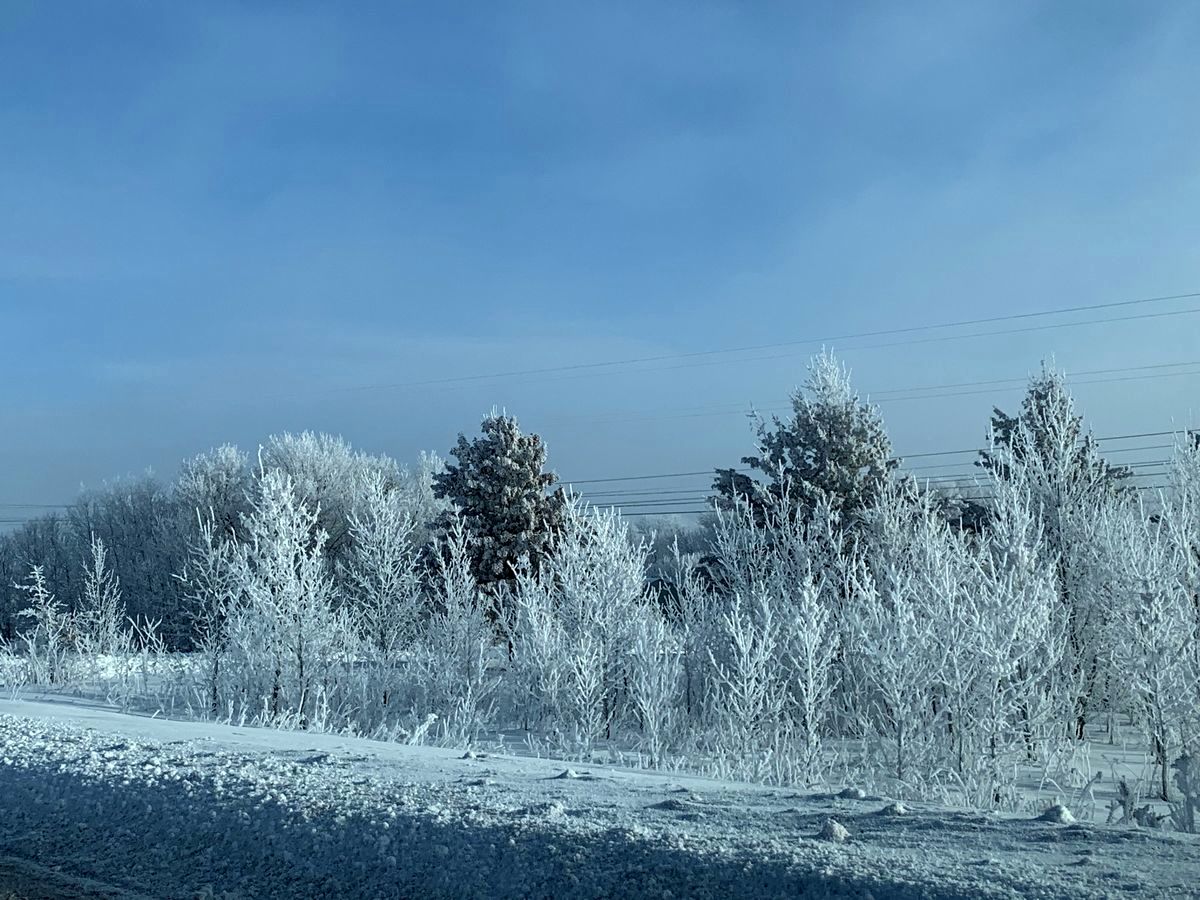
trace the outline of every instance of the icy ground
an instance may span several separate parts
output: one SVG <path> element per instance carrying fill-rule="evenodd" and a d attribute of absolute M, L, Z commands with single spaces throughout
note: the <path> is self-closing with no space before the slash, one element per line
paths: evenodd
<path fill-rule="evenodd" d="M 339 737 L 152 719 L 68 704 L 0 701 L 0 889 L 24 897 L 714 897 L 1000 897 L 1195 896 L 1200 889 L 1200 840 L 1192 836 L 949 810 L 918 804 L 896 806 L 877 796 L 854 799 L 515 757 L 476 755 Z"/>

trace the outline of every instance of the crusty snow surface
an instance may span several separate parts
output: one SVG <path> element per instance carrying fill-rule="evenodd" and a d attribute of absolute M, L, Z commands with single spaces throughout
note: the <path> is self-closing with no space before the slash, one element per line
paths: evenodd
<path fill-rule="evenodd" d="M 67 704 L 0 701 L 0 892 L 26 897 L 621 897 L 1010 897 L 1195 896 L 1200 887 L 1200 841 L 1194 836 L 958 811 L 870 796 L 855 799 L 518 757 L 479 755 L 329 736 L 151 719 Z"/>

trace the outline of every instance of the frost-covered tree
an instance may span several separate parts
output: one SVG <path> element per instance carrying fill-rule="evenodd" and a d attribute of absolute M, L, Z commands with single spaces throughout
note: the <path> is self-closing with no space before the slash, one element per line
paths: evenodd
<path fill-rule="evenodd" d="M 18 586 L 28 597 L 28 607 L 20 611 L 19 617 L 30 621 L 30 626 L 18 632 L 18 640 L 24 647 L 29 663 L 31 679 L 34 683 L 48 685 L 61 685 L 67 677 L 72 625 L 70 613 L 49 589 L 41 566 L 33 566 L 27 582 Z"/>
<path fill-rule="evenodd" d="M 120 580 L 122 594 L 129 617 L 140 621 L 160 620 L 165 637 L 173 647 L 186 646 L 187 623 L 178 581 L 174 576 L 183 566 L 191 523 L 182 517 L 175 493 L 149 472 L 136 478 L 116 480 L 99 488 L 84 492 L 68 510 L 67 519 L 74 565 L 82 572 L 90 555 L 93 536 L 103 542 L 108 565 Z M 77 586 L 68 596 L 80 596 L 80 590 Z"/>
<path fill-rule="evenodd" d="M 634 621 L 630 657 L 629 694 L 641 730 L 638 745 L 649 754 L 651 767 L 662 765 L 665 752 L 677 728 L 680 696 L 683 676 L 683 644 L 681 635 L 664 619 L 659 610 L 648 606 Z"/>
<path fill-rule="evenodd" d="M 1046 730 L 1061 706 L 1048 701 L 1062 688 L 1054 679 L 1061 660 L 1063 619 L 1054 589 L 1053 568 L 1040 552 L 1041 524 L 1027 495 L 1006 484 L 997 493 L 994 528 L 982 542 L 946 521 L 930 498 L 905 485 L 887 490 L 869 514 L 850 574 L 845 607 L 848 680 L 853 687 L 849 704 L 860 716 L 857 728 L 899 785 L 910 789 L 941 773 L 951 773 L 975 804 L 989 806 L 1002 802 L 1001 787 L 1011 794 L 1013 767 L 1047 737 Z"/>
<path fill-rule="evenodd" d="M 787 681 L 778 664 L 784 639 L 783 622 L 776 618 L 777 604 L 769 591 L 759 588 L 751 597 L 733 596 L 731 607 L 721 615 L 721 640 L 709 652 L 714 671 L 714 704 L 717 710 L 718 752 L 735 755 L 737 762 L 742 764 L 760 754 L 768 747 L 783 721 Z"/>
<path fill-rule="evenodd" d="M 723 752 L 742 757 L 733 764 L 738 767 L 782 740 L 798 775 L 807 781 L 815 776 L 830 721 L 835 682 L 848 690 L 840 633 L 843 551 L 838 516 L 826 494 L 801 518 L 786 491 L 758 511 L 743 499 L 735 509 L 719 512 L 715 541 L 717 558 L 711 590 L 719 596 L 715 604 L 694 587 L 684 594 L 684 635 L 703 635 L 709 667 L 685 654 L 686 670 L 700 672 L 708 686 Z"/>
<path fill-rule="evenodd" d="M 76 530 L 71 527 L 66 516 L 57 512 L 31 519 L 4 535 L 0 535 L 0 539 L 8 548 L 7 556 L 10 561 L 11 575 L 0 587 L 9 596 L 7 605 L 15 614 L 27 605 L 28 595 L 19 585 L 34 566 L 41 567 L 47 590 L 59 597 L 77 597 L 81 588 L 79 581 L 83 557 Z M 15 629 L 16 619 L 10 624 Z"/>
<path fill-rule="evenodd" d="M 899 786 L 907 788 L 943 768 L 948 755 L 945 741 L 947 683 L 955 653 L 945 651 L 954 634 L 954 615 L 969 568 L 961 548 L 961 534 L 953 533 L 925 498 L 906 488 L 891 488 L 869 512 L 865 524 L 866 532 L 854 565 L 847 572 L 846 632 L 848 681 L 856 686 L 849 705 L 859 721 L 853 730 L 862 732 L 883 768 Z"/>
<path fill-rule="evenodd" d="M 529 708 L 528 720 L 558 719 L 564 739 L 585 749 L 633 714 L 628 693 L 636 625 L 652 606 L 645 592 L 646 546 L 630 540 L 627 527 L 615 511 L 592 511 L 578 500 L 565 505 L 562 524 L 539 572 L 523 561 L 517 567 L 517 577 L 510 601 L 511 611 L 503 625 L 512 647 L 513 664 Z M 662 647 L 652 641 L 642 648 Z"/>
<path fill-rule="evenodd" d="M 326 552 L 326 534 L 318 525 L 318 512 L 301 501 L 288 475 L 278 469 L 261 473 L 258 492 L 244 525 L 246 540 L 233 559 L 233 576 L 245 600 L 234 608 L 226 626 L 233 645 L 239 650 L 245 670 L 256 674 L 249 691 L 269 722 L 291 719 L 306 728 L 336 694 L 332 682 L 350 647 L 346 645 L 353 633 L 344 610 L 339 610 Z"/>
<path fill-rule="evenodd" d="M 962 533 L 948 536 L 969 562 L 960 599 L 951 612 L 955 639 L 946 695 L 947 709 L 956 725 L 951 735 L 958 773 L 975 789 L 974 803 L 987 806 L 998 802 L 1001 784 L 1011 785 L 1014 761 L 1029 758 L 1056 735 L 1069 704 L 1061 680 L 1061 661 L 1065 648 L 1067 618 L 1055 591 L 1054 569 L 1042 549 L 1044 535 L 1038 514 L 1027 493 L 1009 483 L 997 483 L 990 527 L 981 541 L 964 540 Z"/>
<path fill-rule="evenodd" d="M 786 496 L 802 517 L 824 500 L 838 512 L 844 526 L 853 527 L 860 512 L 871 504 L 898 467 L 878 408 L 860 399 L 852 386 L 848 370 L 827 351 L 812 359 L 805 387 L 792 396 L 793 415 L 786 421 L 774 416 L 770 424 L 760 417 L 756 419 L 758 454 L 742 458 L 754 471 L 755 478 L 731 469 L 718 469 L 714 483 L 718 507 L 731 508 L 743 497 L 761 517 L 768 508 Z"/>
<path fill-rule="evenodd" d="M 1181 796 L 1179 801 L 1171 803 L 1171 818 L 1178 831 L 1193 834 L 1198 832 L 1198 815 L 1200 815 L 1200 763 L 1194 755 L 1185 753 L 1176 760 L 1172 767 L 1175 772 L 1174 780 Z"/>
<path fill-rule="evenodd" d="M 1005 479 L 1013 477 L 1012 468 L 1021 462 L 1044 475 L 1043 487 L 1048 490 L 1057 486 L 1084 485 L 1093 490 L 1118 491 L 1131 473 L 1129 469 L 1112 465 L 1101 456 L 1095 437 L 1083 428 L 1083 417 L 1076 413 L 1065 375 L 1044 362 L 1041 372 L 1031 378 L 1019 414 L 1012 416 L 994 407 L 990 430 L 990 449 L 981 453 L 979 465 Z"/>
<path fill-rule="evenodd" d="M 644 540 L 649 552 L 647 576 L 651 592 L 658 597 L 663 609 L 670 614 L 677 610 L 682 587 L 678 579 L 680 571 L 677 563 L 679 555 L 696 557 L 697 565 L 701 559 L 711 560 L 717 518 L 715 512 L 709 512 L 694 520 L 667 514 L 660 516 L 640 516 L 629 521 L 631 535 Z"/>
<path fill-rule="evenodd" d="M 444 470 L 445 464 L 438 454 L 430 452 L 420 452 L 415 467 L 400 466 L 400 478 L 393 491 L 398 502 L 403 506 L 414 523 L 413 540 L 419 546 L 428 546 L 437 536 L 437 520 L 449 510 L 449 503 L 436 495 L 434 479 L 436 475 Z"/>
<path fill-rule="evenodd" d="M 474 576 L 482 588 L 492 591 L 497 585 L 514 583 L 517 565 L 524 559 L 535 573 L 540 569 L 562 520 L 566 496 L 561 488 L 551 490 L 557 477 L 545 469 L 548 448 L 537 434 L 524 435 L 513 417 L 493 412 L 481 421 L 482 436 L 469 441 L 461 433 L 451 454 L 457 460 L 432 477 L 435 495 L 456 507 L 470 534 Z M 448 519 L 443 521 L 443 530 L 448 529 Z"/>
<path fill-rule="evenodd" d="M 714 676 L 710 650 L 719 638 L 719 611 L 723 609 L 723 598 L 717 595 L 697 553 L 685 554 L 676 543 L 673 548 L 674 564 L 669 576 L 672 591 L 666 613 L 668 620 L 676 624 L 681 644 L 684 712 L 695 722 L 703 722 L 710 709 Z"/>
<path fill-rule="evenodd" d="M 1107 517 L 1101 533 L 1111 561 L 1107 598 L 1111 608 L 1112 652 L 1115 671 L 1143 725 L 1160 777 L 1159 790 L 1165 800 L 1168 788 L 1168 760 L 1181 744 L 1186 751 L 1200 730 L 1200 442 L 1186 434 L 1177 442 L 1168 488 L 1160 494 L 1154 514 L 1133 505 L 1122 518 Z"/>
<path fill-rule="evenodd" d="M 491 717 L 498 680 L 488 671 L 489 656 L 495 644 L 495 633 L 487 618 L 472 569 L 470 547 L 471 539 L 462 520 L 450 524 L 436 555 L 436 572 L 431 580 L 432 608 L 423 622 L 415 643 L 414 669 L 425 714 L 436 716 L 442 736 L 464 743 L 473 740 Z"/>
<path fill-rule="evenodd" d="M 1170 760 L 1177 740 L 1197 718 L 1197 688 L 1200 678 L 1196 665 L 1197 616 L 1187 574 L 1187 549 L 1171 539 L 1170 511 L 1153 521 L 1140 506 L 1107 512 L 1099 535 L 1109 545 L 1107 557 L 1113 564 L 1108 574 L 1109 630 L 1115 673 L 1130 690 L 1139 719 L 1145 723 L 1153 759 L 1160 773 L 1160 797 L 1167 799 Z"/>
<path fill-rule="evenodd" d="M 314 528 L 326 532 L 325 551 L 332 562 L 342 562 L 350 551 L 351 537 L 351 517 L 358 507 L 372 478 L 381 476 L 392 486 L 398 487 L 404 478 L 396 461 L 384 456 L 374 456 L 355 450 L 343 438 L 320 433 L 304 432 L 300 434 L 287 433 L 271 436 L 260 451 L 260 473 L 281 472 L 290 479 L 297 497 L 309 509 L 315 511 Z"/>
<path fill-rule="evenodd" d="M 85 656 L 110 655 L 127 650 L 129 645 L 128 633 L 125 627 L 126 613 L 121 593 L 119 579 L 107 564 L 107 551 L 102 541 L 93 535 L 90 548 L 90 559 L 85 575 L 83 595 L 73 617 L 76 649 Z"/>
<path fill-rule="evenodd" d="M 6 535 L 0 535 L 0 645 L 11 641 L 15 635 L 16 615 L 21 606 L 17 584 L 21 568 L 19 564 L 14 544 Z"/>
<path fill-rule="evenodd" d="M 209 715 L 215 716 L 219 713 L 223 688 L 231 681 L 224 665 L 229 649 L 228 620 L 242 598 L 239 563 L 239 548 L 228 533 L 220 532 L 214 518 L 197 514 L 197 533 L 189 549 L 188 562 L 183 572 L 177 576 L 184 588 L 184 603 L 191 625 L 191 648 L 203 662 L 203 684 L 200 690 Z"/>
<path fill-rule="evenodd" d="M 359 509 L 350 515 L 351 552 L 347 562 L 344 579 L 363 629 L 364 637 L 382 658 L 392 660 L 414 640 L 422 612 L 423 592 L 419 562 L 421 549 L 415 537 L 419 528 L 406 499 L 382 473 L 373 473 L 367 479 Z"/>
<path fill-rule="evenodd" d="M 1106 684 L 1112 674 L 1105 669 L 1108 610 L 1102 599 L 1108 564 L 1096 556 L 1103 545 L 1096 532 L 1101 521 L 1100 510 L 1129 502 L 1130 492 L 1122 483 L 1128 472 L 1111 466 L 1099 455 L 1094 438 L 1085 432 L 1062 374 L 1048 367 L 1032 379 L 1019 416 L 1010 418 L 999 412 L 994 420 L 991 444 L 979 463 L 997 482 L 1010 483 L 1028 495 L 1041 521 L 1043 557 L 1055 565 L 1057 593 L 1067 615 L 1067 651 L 1063 663 L 1072 682 L 1075 701 L 1071 726 L 1076 738 L 1083 739 L 1086 726 L 1105 702 Z"/>
<path fill-rule="evenodd" d="M 1200 616 L 1200 432 L 1192 432 L 1177 443 L 1171 470 L 1170 503 L 1164 505 L 1163 516 L 1169 530 L 1172 542 L 1180 549 L 1186 567 L 1183 575 L 1188 585 L 1198 616 Z"/>
<path fill-rule="evenodd" d="M 184 515 L 191 526 L 202 520 L 210 520 L 218 535 L 224 536 L 236 534 L 244 516 L 248 511 L 253 479 L 247 454 L 232 445 L 226 444 L 207 452 L 199 454 L 182 463 L 174 489 Z"/>

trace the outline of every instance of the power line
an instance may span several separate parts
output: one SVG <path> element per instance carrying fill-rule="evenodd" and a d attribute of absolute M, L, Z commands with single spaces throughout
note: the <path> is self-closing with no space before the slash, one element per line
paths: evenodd
<path fill-rule="evenodd" d="M 712 495 L 710 490 L 702 488 L 684 489 L 618 490 L 590 492 L 581 492 L 580 496 L 586 499 L 599 498 L 618 498 L 603 505 L 621 505 L 654 503 L 659 501 L 644 499 L 648 497 L 688 497 L 701 499 Z M 973 472 L 953 473 L 936 473 L 924 476 L 915 476 L 917 481 L 924 483 L 935 483 L 978 480 L 987 477 L 977 466 Z M 1159 470 L 1138 474 L 1133 474 L 1129 477 L 1146 477 L 1165 475 L 1164 467 L 1171 465 L 1173 459 L 1162 459 L 1144 460 L 1123 464 L 1123 468 L 1132 469 L 1146 468 Z M 898 470 L 899 475 L 912 474 L 907 470 Z M 664 503 L 687 502 L 676 500 L 663 500 Z M 633 498 L 625 503 L 624 498 Z M 974 462 L 965 465 L 976 466 Z"/>
<path fill-rule="evenodd" d="M 370 390 L 387 390 L 467 383 L 505 378 L 615 369 L 616 367 L 732 354 L 897 335 L 1030 319 L 1057 315 L 1160 303 L 1200 297 L 1200 292 L 1185 293 L 1112 302 L 1071 306 L 1049 310 L 972 319 L 742 346 L 554 366 L 443 378 L 352 386 L 330 389 L 337 392 L 354 392 Z M 1034 326 L 1026 328 L 979 332 L 962 335 L 953 335 L 854 348 L 865 349 L 1021 333 L 1059 328 L 1156 318 L 1198 313 L 1200 308 Z M 759 357 L 756 359 L 771 359 L 777 357 Z"/>
<path fill-rule="evenodd" d="M 705 498 L 683 498 L 681 499 L 662 499 L 621 502 L 609 502 L 593 504 L 592 505 L 607 507 L 634 508 L 655 507 L 695 506 L 697 501 Z"/>
<path fill-rule="evenodd" d="M 978 468 L 975 460 L 956 463 L 937 463 L 912 466 L 905 466 L 903 471 L 910 472 L 928 470 L 945 470 L 957 468 Z M 1105 454 L 1109 456 L 1117 454 L 1166 449 L 1173 449 L 1175 444 L 1155 444 L 1136 447 L 1105 449 Z M 964 451 L 968 452 L 978 452 L 976 451 Z M 912 457 L 903 457 L 907 459 Z"/>
<path fill-rule="evenodd" d="M 1069 382 L 1076 376 L 1121 374 L 1129 372 L 1155 370 L 1200 365 L 1200 360 L 1164 363 L 1067 372 L 1063 373 Z M 870 395 L 875 396 L 931 390 L 936 390 L 1004 384 L 1019 382 L 1025 385 L 1029 380 L 1029 375 L 1023 377 L 963 382 L 940 385 L 886 390 Z"/>
<path fill-rule="evenodd" d="M 984 395 L 1026 389 L 1027 377 L 958 383 L 949 385 L 905 388 L 866 394 L 873 402 L 883 403 L 938 399 Z M 585 421 L 612 423 L 636 421 L 650 421 L 742 415 L 749 416 L 757 412 L 779 413 L 792 410 L 791 404 L 772 405 L 753 410 L 745 407 L 731 408 L 735 404 L 730 403 L 703 407 L 693 407 L 686 411 L 663 410 L 658 412 L 626 415 L 561 417 L 552 417 L 549 421 Z M 1184 372 L 1157 372 L 1145 375 L 1095 379 L 1071 380 L 1071 386 L 1115 383 L 1163 378 L 1200 376 L 1200 370 Z M 1199 360 L 1178 363 L 1128 367 L 1080 372 L 1078 375 L 1126 372 L 1200 365 Z M 1012 385 L 1008 387 L 996 387 L 985 390 L 949 390 L 944 392 L 928 393 L 943 388 L 963 388 L 977 385 Z M 913 394 L 913 396 L 880 396 L 901 394 Z"/>
<path fill-rule="evenodd" d="M 682 495 L 702 493 L 702 489 L 653 489 L 649 490 L 610 490 L 581 493 L 583 496 L 592 497 L 610 496 L 633 497 L 644 495 L 655 495 L 659 496 L 670 495 Z"/>
<path fill-rule="evenodd" d="M 606 509 L 619 508 L 623 518 L 628 518 L 646 516 L 664 516 L 701 515 L 714 512 L 713 508 L 708 507 L 685 509 L 671 509 L 637 510 L 626 512 L 623 507 L 603 505 L 595 508 Z M 973 495 L 961 495 L 957 499 L 977 502 L 995 500 L 995 494 L 975 494 Z M 1141 492 L 1153 492 L 1167 489 L 1170 485 L 1160 484 L 1130 486 Z"/>
<path fill-rule="evenodd" d="M 1142 492 L 1159 491 L 1167 489 L 1170 485 L 1160 484 L 1152 485 L 1130 486 L 1134 489 Z M 995 500 L 996 496 L 992 494 L 984 494 L 971 496 L 961 495 L 955 499 L 971 501 Z"/>
<path fill-rule="evenodd" d="M 596 505 L 630 507 L 636 506 L 686 503 L 706 499 L 712 495 L 711 489 L 669 489 L 638 491 L 609 491 L 581 493 L 580 496 Z M 952 473 L 941 473 L 924 476 L 915 476 L 918 483 L 936 485 L 969 484 L 987 480 L 987 476 L 977 468 L 974 472 Z M 1166 474 L 1165 468 L 1172 460 L 1149 460 L 1125 464 L 1125 468 L 1146 468 L 1154 471 L 1130 473 L 1129 478 L 1159 477 Z M 905 469 L 898 474 L 912 474 Z"/>
<path fill-rule="evenodd" d="M 645 516 L 664 516 L 687 515 L 699 515 L 713 512 L 712 508 L 701 508 L 699 509 L 677 510 L 656 510 L 646 511 L 622 512 L 622 517 L 627 518 Z"/>
<path fill-rule="evenodd" d="M 958 463 L 937 463 L 915 466 L 905 466 L 900 473 L 935 470 L 928 475 L 917 476 L 919 481 L 937 481 L 957 479 L 968 480 L 979 470 L 975 460 Z M 695 488 L 689 489 L 656 488 L 645 490 L 608 490 L 579 492 L 583 497 L 618 497 L 692 495 L 703 498 L 711 493 L 706 489 Z M 689 472 L 561 481 L 567 486 L 688 477 L 715 476 L 715 468 Z M 1175 445 L 1161 443 L 1135 447 L 1106 449 L 1106 455 L 1164 449 L 1173 449 Z M 979 453 L 987 448 L 970 449 L 906 455 L 900 459 Z M 1179 432 L 1168 431 L 1096 438 L 1097 441 L 1108 441 L 1140 437 L 1177 434 Z M 0 504 L 0 508 L 16 507 L 23 508 L 70 508 L 71 504 Z M 38 517 L 30 516 L 24 519 L 0 519 L 0 524 L 28 521 Z M 757 471 L 750 467 L 733 467 L 738 473 L 750 473 Z M 960 467 L 969 470 L 958 474 L 944 470 Z M 1124 464 L 1130 466 L 1148 465 L 1144 462 Z M 1158 460 L 1153 464 L 1167 464 L 1171 460 Z"/>
<path fill-rule="evenodd" d="M 564 485 L 572 485 L 621 482 L 714 475 L 716 467 L 698 471 L 587 479 L 560 479 Z M 1193 431 L 1188 428 L 1163 431 L 1145 432 L 1092 438 L 1098 442 L 1115 441 L 1151 437 L 1175 436 Z M 960 450 L 934 451 L 898 455 L 892 459 L 901 460 L 970 454 L 976 454 L 986 451 L 987 447 L 975 447 Z M 734 471 L 746 473 L 755 471 L 752 467 L 733 467 Z M 1124 452 L 1118 449 L 1104 452 Z M 1169 444 L 1162 447 L 1174 446 Z"/>
<path fill-rule="evenodd" d="M 601 484 L 715 475 L 715 468 L 696 471 L 587 479 L 561 480 L 563 485 Z M 690 489 L 610 490 L 591 492 L 580 492 L 586 497 L 598 497 L 661 496 L 674 495 L 708 497 L 707 489 Z M 1193 429 L 1178 429 L 1093 437 L 1098 442 L 1106 442 L 1169 436 L 1173 437 L 1186 433 L 1193 433 Z M 906 454 L 892 458 L 901 460 L 971 454 L 978 454 L 988 448 L 977 447 L 967 449 Z M 942 470 L 958 467 L 975 467 L 974 460 L 960 463 L 941 462 L 928 465 L 903 467 L 902 473 L 920 470 Z M 0 509 L 69 509 L 73 504 L 17 503 L 0 503 Z M 1106 454 L 1113 454 L 1175 448 L 1175 444 L 1160 443 L 1133 447 L 1105 449 Z M 928 481 L 954 479 L 968 480 L 972 472 L 954 473 L 936 471 L 927 476 L 922 476 L 919 480 Z M 22 518 L 0 518 L 0 524 L 21 524 L 41 517 L 33 514 Z M 1131 463 L 1126 466 L 1168 465 L 1172 460 L 1167 459 Z M 755 471 L 751 466 L 732 467 L 735 472 L 750 473 Z"/>
<path fill-rule="evenodd" d="M 617 477 L 590 479 L 561 480 L 563 484 L 571 486 L 579 484 L 620 482 L 698 476 L 713 476 L 715 469 L 707 469 L 701 471 L 677 473 Z M 740 472 L 749 472 L 754 470 L 743 467 L 734 469 Z"/>

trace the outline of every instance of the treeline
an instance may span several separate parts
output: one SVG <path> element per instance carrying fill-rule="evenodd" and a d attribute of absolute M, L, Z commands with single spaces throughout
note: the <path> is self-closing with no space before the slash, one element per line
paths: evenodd
<path fill-rule="evenodd" d="M 346 555 L 352 514 L 363 506 L 366 494 L 376 482 L 402 499 L 422 523 L 432 523 L 446 505 L 433 497 L 432 478 L 443 465 L 435 455 L 422 455 L 411 468 L 388 457 L 357 452 L 342 438 L 304 432 L 270 437 L 255 457 L 229 444 L 184 461 L 175 480 L 166 483 L 150 474 L 122 479 L 84 492 L 62 512 L 35 518 L 0 537 L 0 637 L 11 642 L 20 626 L 19 612 L 30 604 L 28 594 L 22 587 L 34 566 L 41 567 L 47 589 L 70 610 L 78 605 L 84 594 L 94 539 L 103 542 L 109 567 L 119 580 L 126 614 L 133 619 L 159 622 L 158 631 L 171 649 L 191 649 L 192 629 L 185 582 L 189 549 L 198 541 L 201 521 L 210 519 L 218 534 L 240 536 L 260 479 L 274 471 L 289 477 L 299 498 L 319 512 L 318 527 L 328 532 L 326 553 L 336 569 Z"/>

